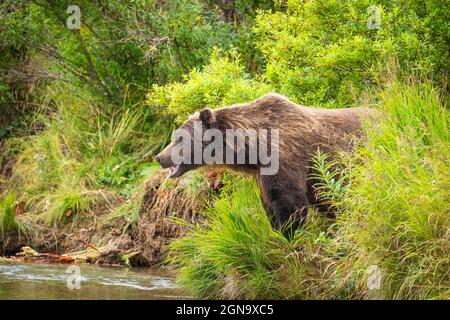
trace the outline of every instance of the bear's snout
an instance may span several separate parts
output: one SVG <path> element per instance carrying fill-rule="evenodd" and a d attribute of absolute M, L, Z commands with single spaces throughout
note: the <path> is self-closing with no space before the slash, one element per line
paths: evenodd
<path fill-rule="evenodd" d="M 163 169 L 168 168 L 174 165 L 170 158 L 171 157 L 165 157 L 164 155 L 160 154 L 156 156 L 155 159 L 161 166 Z"/>

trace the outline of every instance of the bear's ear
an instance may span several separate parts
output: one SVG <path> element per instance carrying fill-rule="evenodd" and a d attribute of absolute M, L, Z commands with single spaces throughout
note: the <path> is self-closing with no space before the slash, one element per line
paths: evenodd
<path fill-rule="evenodd" d="M 216 120 L 216 116 L 214 111 L 213 110 L 209 108 L 204 108 L 206 109 L 201 110 L 199 116 L 200 120 L 207 126 L 209 127 L 215 124 Z"/>

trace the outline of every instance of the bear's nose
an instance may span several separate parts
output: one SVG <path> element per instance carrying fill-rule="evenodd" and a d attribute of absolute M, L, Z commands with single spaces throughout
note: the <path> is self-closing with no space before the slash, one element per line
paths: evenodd
<path fill-rule="evenodd" d="M 155 158 L 155 160 L 159 163 L 160 163 L 160 159 L 161 160 L 159 155 L 158 154 Z"/>

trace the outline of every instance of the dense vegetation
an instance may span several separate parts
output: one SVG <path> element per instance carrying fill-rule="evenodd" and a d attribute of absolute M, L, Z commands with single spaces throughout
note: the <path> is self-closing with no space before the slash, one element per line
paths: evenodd
<path fill-rule="evenodd" d="M 199 0 L 77 1 L 81 15 L 80 29 L 68 29 L 67 20 L 73 13 L 66 11 L 73 1 L 5 1 L 0 6 L 0 236 L 8 232 L 31 234 L 36 225 L 64 226 L 97 210 L 107 211 L 108 219 L 124 218 L 136 228 L 144 180 L 158 171 L 150 159 L 167 144 L 173 128 L 193 112 L 205 107 L 214 108 L 251 100 L 269 92 L 278 92 L 301 104 L 333 108 L 363 105 L 378 108 L 383 115 L 382 123 L 365 125 L 366 137 L 358 146 L 354 154 L 331 160 L 324 154 L 316 154 L 315 162 L 322 197 L 336 208 L 337 218 L 333 221 L 312 210 L 306 225 L 289 241 L 271 227 L 260 204 L 254 180 L 226 172 L 219 183 L 223 186 L 203 212 L 205 219 L 188 225 L 191 231 L 184 237 L 171 243 L 168 261 L 179 269 L 179 281 L 196 296 L 212 298 L 351 298 L 425 299 L 450 298 L 450 143 L 448 103 L 449 37 L 448 2 L 435 0 L 334 1 Z M 381 272 L 381 288 L 369 290 L 366 283 L 374 266 Z M 188 189 L 203 179 L 201 172 L 187 176 Z"/>

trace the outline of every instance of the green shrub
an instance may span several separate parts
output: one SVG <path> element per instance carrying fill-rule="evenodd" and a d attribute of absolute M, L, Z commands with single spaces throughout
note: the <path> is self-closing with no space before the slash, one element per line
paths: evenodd
<path fill-rule="evenodd" d="M 258 37 L 257 44 L 267 62 L 264 78 L 278 91 L 303 104 L 342 107 L 357 103 L 362 94 L 379 89 L 382 84 L 378 81 L 384 64 L 394 58 L 398 59 L 402 71 L 417 74 L 424 77 L 433 77 L 438 84 L 447 77 L 449 66 L 448 52 L 449 48 L 447 19 L 448 5 L 436 0 L 398 1 L 393 0 L 375 1 L 368 0 L 358 1 L 319 0 L 309 1 L 292 1 L 282 1 L 285 8 L 274 12 L 263 12 L 256 17 L 257 23 L 255 30 Z M 380 12 L 379 29 L 376 20 L 376 9 Z"/>
<path fill-rule="evenodd" d="M 293 240 L 289 241 L 279 232 L 273 229 L 259 199 L 259 193 L 255 182 L 248 178 L 227 174 L 224 179 L 225 186 L 220 195 L 205 213 L 206 219 L 205 223 L 198 225 L 189 225 L 193 229 L 186 237 L 172 241 L 170 248 L 169 261 L 179 267 L 178 276 L 180 283 L 197 297 L 204 298 L 287 299 L 296 298 L 317 298 L 327 286 L 327 272 L 319 266 L 326 257 L 318 249 L 317 244 L 331 241 L 326 233 L 329 223 L 324 217 L 311 213 L 311 222 L 308 227 L 297 232 Z"/>
<path fill-rule="evenodd" d="M 140 102 L 149 86 L 155 83 L 163 83 L 180 80 L 182 75 L 194 67 L 205 64 L 215 46 L 226 49 L 233 45 L 239 47 L 244 54 L 249 65 L 258 70 L 261 59 L 251 41 L 254 35 L 251 29 L 253 18 L 259 6 L 266 9 L 272 6 L 269 1 L 240 1 L 234 11 L 239 14 L 239 21 L 223 21 L 221 9 L 216 5 L 207 5 L 208 1 L 175 0 L 166 2 L 145 0 L 127 2 L 119 1 L 79 1 L 75 4 L 80 8 L 81 16 L 80 30 L 71 30 L 66 26 L 67 19 L 71 16 L 66 9 L 75 3 L 67 0 L 61 1 L 44 0 L 35 2 L 8 0 L 0 3 L 0 22 L 6 27 L 0 36 L 0 40 L 9 46 L 0 51 L 11 61 L 19 57 L 9 58 L 10 52 L 21 51 L 25 54 L 34 55 L 42 55 L 47 61 L 51 71 L 63 78 L 78 89 L 88 90 L 97 95 L 117 104 L 123 103 Z M 0 90 L 8 92 L 8 84 L 3 82 L 0 76 Z"/>
<path fill-rule="evenodd" d="M 0 235 L 3 236 L 7 232 L 13 231 L 23 233 L 26 231 L 26 227 L 22 224 L 17 221 L 16 218 L 15 208 L 17 203 L 15 194 L 9 192 L 4 198 L 0 198 Z"/>
<path fill-rule="evenodd" d="M 415 299 L 448 298 L 450 280 L 448 272 L 450 265 L 450 213 L 449 209 L 450 193 L 450 161 L 448 151 L 450 147 L 449 130 L 450 118 L 447 110 L 441 103 L 442 96 L 429 84 L 411 82 L 407 84 L 394 82 L 383 94 L 380 106 L 383 113 L 383 120 L 375 126 L 368 126 L 368 141 L 359 149 L 350 162 L 350 168 L 347 172 L 350 183 L 346 196 L 340 204 L 342 213 L 338 216 L 339 240 L 349 251 L 345 266 L 356 274 L 361 274 L 370 265 L 376 265 L 381 269 L 382 277 L 381 297 L 393 299 Z M 367 295 L 363 281 L 359 281 L 359 294 Z"/>
<path fill-rule="evenodd" d="M 233 180 L 223 192 L 221 198 L 216 200 L 212 208 L 206 213 L 208 220 L 206 225 L 192 226 L 193 230 L 186 238 L 174 241 L 171 245 L 171 261 L 180 265 L 179 277 L 182 284 L 192 290 L 196 296 L 213 298 L 234 297 L 245 297 L 249 298 L 266 297 L 274 297 L 276 289 L 273 285 L 273 280 L 277 275 L 276 271 L 283 262 L 285 256 L 282 248 L 286 242 L 281 234 L 274 232 L 259 202 L 254 183 L 242 178 Z"/>
<path fill-rule="evenodd" d="M 232 50 L 228 55 L 224 54 L 217 50 L 212 53 L 210 62 L 200 70 L 194 69 L 185 77 L 185 81 L 181 83 L 177 82 L 162 86 L 155 85 L 147 97 L 147 101 L 149 106 L 161 112 L 163 116 L 170 116 L 175 117 L 176 122 L 184 121 L 190 114 L 205 107 L 217 108 L 231 104 L 247 102 L 257 98 L 266 93 L 270 92 L 270 87 L 260 82 L 251 79 L 250 75 L 246 73 L 239 56 L 236 51 Z"/>
<path fill-rule="evenodd" d="M 75 217 L 82 218 L 82 214 L 95 203 L 99 203 L 100 195 L 95 192 L 87 190 L 79 190 L 63 186 L 46 197 L 38 207 L 43 209 L 45 213 L 45 219 L 49 225 L 53 225 L 66 222 Z"/>
<path fill-rule="evenodd" d="M 161 145 L 161 140 L 149 141 L 149 135 L 140 130 L 145 126 L 139 121 L 144 118 L 143 109 L 138 106 L 132 111 L 126 108 L 106 113 L 109 106 L 103 106 L 103 113 L 97 106 L 98 101 L 85 92 L 79 92 L 85 95 L 75 99 L 66 93 L 67 86 L 56 84 L 47 90 L 47 103 L 35 117 L 34 124 L 41 126 L 41 131 L 34 135 L 11 139 L 7 143 L 11 152 L 17 154 L 14 168 L 11 179 L 11 188 L 17 192 L 22 200 L 30 204 L 32 209 L 46 214 L 46 221 L 51 224 L 69 221 L 63 214 L 83 213 L 96 203 L 100 203 L 102 198 L 97 191 L 102 188 L 107 193 L 112 191 L 127 196 L 131 193 L 134 183 L 140 179 L 140 172 L 146 161 L 144 154 Z M 160 126 L 156 125 L 154 130 L 159 130 Z"/>

